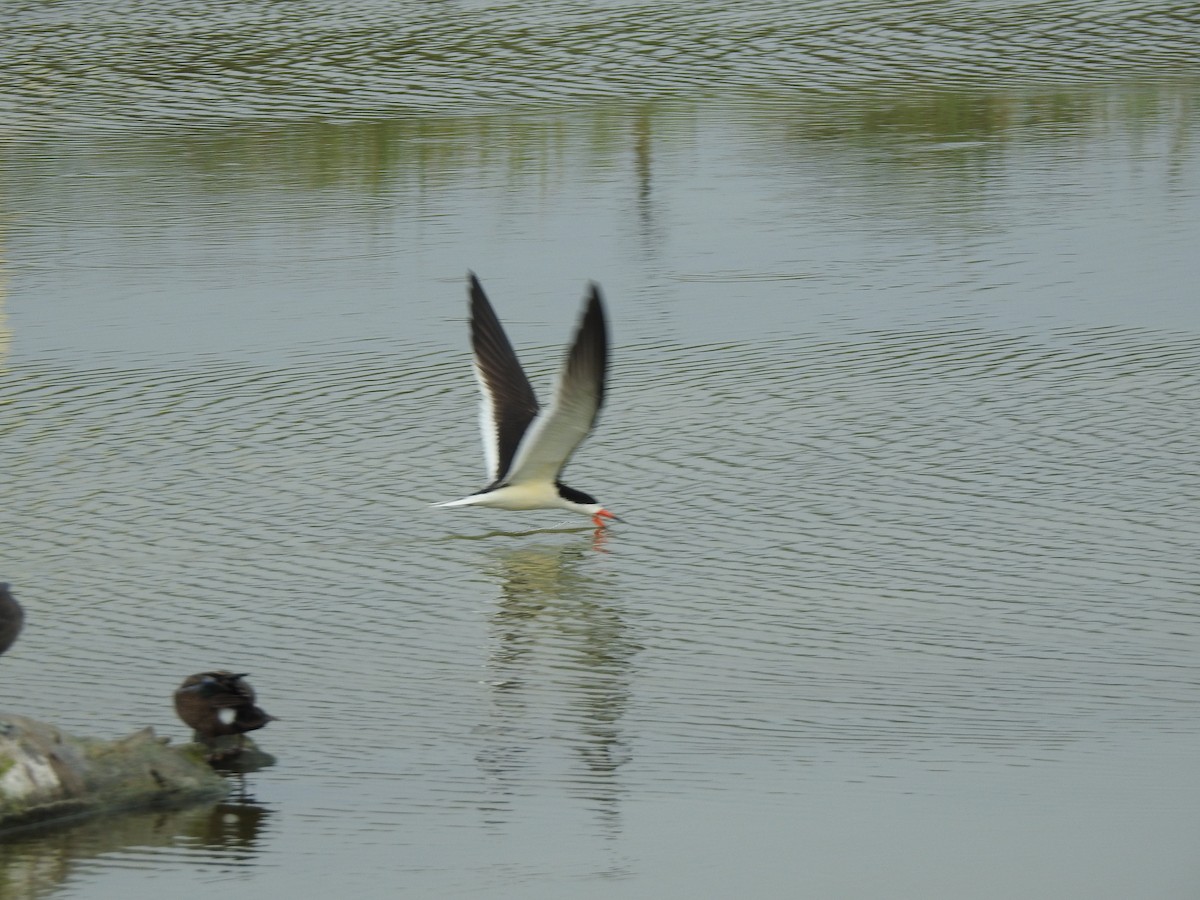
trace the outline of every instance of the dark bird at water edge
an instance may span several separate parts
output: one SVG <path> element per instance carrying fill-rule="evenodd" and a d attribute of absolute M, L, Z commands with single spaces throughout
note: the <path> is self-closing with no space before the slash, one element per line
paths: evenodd
<path fill-rule="evenodd" d="M 244 733 L 262 728 L 274 718 L 257 706 L 255 692 L 246 679 L 246 673 L 236 674 L 223 670 L 217 670 L 190 675 L 174 693 L 174 705 L 180 719 L 194 730 L 194 740 L 214 749 L 220 737 L 236 735 L 240 738 L 235 751 L 241 748 Z"/>
<path fill-rule="evenodd" d="M 23 609 L 12 594 L 7 583 L 0 582 L 0 654 L 4 653 L 16 640 L 23 626 L 24 618 Z"/>

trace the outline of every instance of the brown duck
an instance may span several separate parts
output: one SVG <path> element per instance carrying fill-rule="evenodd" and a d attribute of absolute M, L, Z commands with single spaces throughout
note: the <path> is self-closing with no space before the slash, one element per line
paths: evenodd
<path fill-rule="evenodd" d="M 236 674 L 227 671 L 219 670 L 190 675 L 174 693 L 174 704 L 179 717 L 194 730 L 194 740 L 214 748 L 218 737 L 239 735 L 238 746 L 240 750 L 243 733 L 261 728 L 274 718 L 255 705 L 255 691 L 245 679 L 246 673 Z"/>
<path fill-rule="evenodd" d="M 12 594 L 7 583 L 0 582 L 0 654 L 4 653 L 14 642 L 22 629 L 24 618 L 23 610 Z"/>

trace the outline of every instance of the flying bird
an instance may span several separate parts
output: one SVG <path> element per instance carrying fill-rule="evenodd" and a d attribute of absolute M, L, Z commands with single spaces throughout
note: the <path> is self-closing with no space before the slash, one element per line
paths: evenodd
<path fill-rule="evenodd" d="M 509 510 L 562 509 L 588 516 L 599 529 L 607 526 L 609 520 L 620 520 L 590 495 L 563 484 L 558 478 L 573 453 L 592 429 L 604 399 L 608 351 L 607 324 L 598 286 L 591 283 L 582 316 L 564 363 L 549 406 L 542 409 L 517 356 L 475 274 L 469 274 L 470 323 L 475 373 L 482 392 L 480 419 L 489 484 L 483 490 L 461 499 L 435 505 L 442 507 L 483 506 Z"/>

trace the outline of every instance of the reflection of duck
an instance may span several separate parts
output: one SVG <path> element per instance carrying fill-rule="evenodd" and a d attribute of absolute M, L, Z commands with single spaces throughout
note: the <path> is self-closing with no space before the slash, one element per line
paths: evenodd
<path fill-rule="evenodd" d="M 476 373 L 482 392 L 481 424 L 490 484 L 481 491 L 461 499 L 436 505 L 444 507 L 475 505 L 511 510 L 561 509 L 589 516 L 599 529 L 616 517 L 589 495 L 562 484 L 558 478 L 573 452 L 592 429 L 604 398 L 608 350 L 607 327 L 598 288 L 592 285 L 582 318 L 557 383 L 551 404 L 543 411 L 511 345 L 476 276 L 470 274 L 471 331 Z"/>
<path fill-rule="evenodd" d="M 14 642 L 22 629 L 24 618 L 23 610 L 12 594 L 7 583 L 0 583 L 0 654 L 4 653 Z"/>
<path fill-rule="evenodd" d="M 197 819 L 192 835 L 205 847 L 213 851 L 240 853 L 253 850 L 260 843 L 265 822 L 271 813 L 265 808 L 253 802 L 227 802 L 214 805 L 206 819 Z"/>
<path fill-rule="evenodd" d="M 274 718 L 255 705 L 256 697 L 253 688 L 245 680 L 245 674 L 236 674 L 223 670 L 195 674 L 188 677 L 174 694 L 174 704 L 179 717 L 195 731 L 195 740 L 215 749 L 217 738 L 237 734 L 239 741 L 235 753 L 241 748 L 242 735 L 246 732 L 262 728 Z"/>

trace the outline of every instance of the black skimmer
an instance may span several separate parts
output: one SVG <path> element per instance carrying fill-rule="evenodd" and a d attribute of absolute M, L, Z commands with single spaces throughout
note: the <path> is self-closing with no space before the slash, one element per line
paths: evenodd
<path fill-rule="evenodd" d="M 470 318 L 475 373 L 482 392 L 480 420 L 488 475 L 491 481 L 483 490 L 461 499 L 438 504 L 441 508 L 474 505 L 510 510 L 561 509 L 589 516 L 599 529 L 618 518 L 590 495 L 567 486 L 557 479 L 570 457 L 595 424 L 604 396 L 608 350 L 607 325 L 598 287 L 591 283 L 582 317 L 548 407 L 541 408 L 517 356 L 475 274 L 469 274 Z"/>

